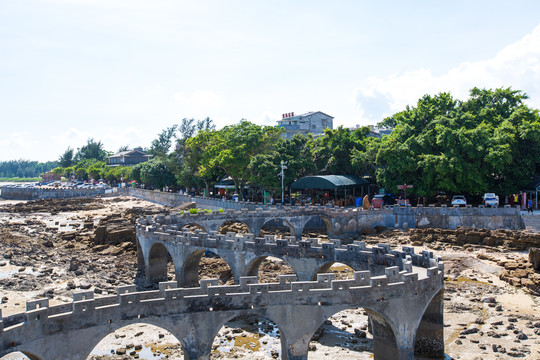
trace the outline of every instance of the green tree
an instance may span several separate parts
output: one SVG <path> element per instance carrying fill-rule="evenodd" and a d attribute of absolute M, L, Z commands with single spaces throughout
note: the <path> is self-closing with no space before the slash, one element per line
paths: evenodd
<path fill-rule="evenodd" d="M 276 144 L 274 151 L 268 151 L 255 155 L 251 160 L 248 166 L 251 177 L 250 184 L 258 184 L 268 190 L 277 191 L 281 189 L 281 178 L 278 174 L 282 171 L 280 166 L 282 160 L 286 164 L 287 168 L 284 172 L 284 177 L 283 181 L 285 189 L 289 188 L 291 183 L 300 178 L 306 176 L 316 174 L 316 167 L 313 160 L 313 139 L 311 135 L 305 136 L 301 134 L 296 134 L 290 139 L 279 139 Z"/>
<path fill-rule="evenodd" d="M 93 180 L 98 180 L 102 177 L 103 173 L 103 170 L 105 166 L 105 162 L 96 162 L 91 165 L 87 168 L 87 172 L 90 178 L 95 179 Z"/>
<path fill-rule="evenodd" d="M 156 157 L 165 157 L 169 152 L 172 145 L 172 141 L 175 136 L 176 131 L 179 125 L 174 125 L 170 127 L 165 129 L 164 129 L 152 143 L 148 153 L 153 155 Z"/>
<path fill-rule="evenodd" d="M 53 169 L 52 168 L 52 173 L 56 175 L 63 176 L 63 175 L 65 171 L 65 169 L 61 167 L 57 167 Z"/>
<path fill-rule="evenodd" d="M 140 170 L 140 174 L 142 182 L 151 186 L 157 189 L 161 189 L 166 186 L 176 186 L 176 180 L 174 174 L 169 170 L 162 158 L 155 158 L 143 163 Z"/>
<path fill-rule="evenodd" d="M 270 126 L 261 126 L 253 124 L 243 119 L 239 124 L 227 126 L 219 131 L 219 136 L 213 138 L 217 141 L 211 142 L 210 151 L 214 156 L 211 162 L 212 165 L 221 168 L 234 182 L 237 193 L 250 177 L 248 166 L 253 156 L 266 152 L 272 151 L 280 136 L 283 131 L 281 128 Z M 242 191 L 239 195 L 243 196 Z"/>
<path fill-rule="evenodd" d="M 75 150 L 70 147 L 68 147 L 66 151 L 61 155 L 58 161 L 60 167 L 70 167 L 74 162 L 74 151 Z"/>
<path fill-rule="evenodd" d="M 366 139 L 369 133 L 369 127 L 364 127 L 351 131 L 341 126 L 336 129 L 325 129 L 324 136 L 317 138 L 314 142 L 314 146 L 313 155 L 319 174 L 346 174 L 351 175 L 356 174 L 356 168 L 352 166 L 352 160 L 351 155 L 358 151 L 366 151 Z"/>
<path fill-rule="evenodd" d="M 87 159 L 88 160 L 92 159 L 99 161 L 106 161 L 106 159 L 109 154 L 108 152 L 104 150 L 103 145 L 100 141 L 96 142 L 93 138 L 87 140 L 87 144 L 81 147 L 77 152 L 74 159 L 77 162 Z"/>
<path fill-rule="evenodd" d="M 88 173 L 86 169 L 87 168 L 81 167 L 75 169 L 75 175 L 77 179 L 88 180 Z"/>
<path fill-rule="evenodd" d="M 141 176 L 141 169 L 144 163 L 140 163 L 132 167 L 132 171 L 131 176 L 132 180 L 134 180 L 138 183 L 142 183 Z"/>
<path fill-rule="evenodd" d="M 480 194 L 486 192 L 495 192 L 502 194 L 518 191 L 529 181 L 532 175 L 540 167 L 540 124 L 537 110 L 530 109 L 522 103 L 527 96 L 521 92 L 510 89 L 482 90 L 475 88 L 471 90 L 471 98 L 464 102 L 453 99 L 449 93 L 443 93 L 433 96 L 426 95 L 419 100 L 416 107 L 409 107 L 385 120 L 396 124 L 394 132 L 378 143 L 376 159 L 378 181 L 387 188 L 395 190 L 398 184 L 413 184 L 415 187 L 413 191 L 422 196 L 430 196 L 440 190 L 456 193 Z"/>

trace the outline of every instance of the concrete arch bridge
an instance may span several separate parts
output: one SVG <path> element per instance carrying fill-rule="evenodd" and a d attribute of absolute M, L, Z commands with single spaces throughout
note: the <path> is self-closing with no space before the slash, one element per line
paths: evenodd
<path fill-rule="evenodd" d="M 301 281 L 315 280 L 318 274 L 327 272 L 334 263 L 343 263 L 358 271 L 369 270 L 374 276 L 383 275 L 386 267 L 395 265 L 400 271 L 405 270 L 410 271 L 412 265 L 423 266 L 431 261 L 432 253 L 426 251 L 420 256 L 415 256 L 413 247 L 404 247 L 402 251 L 392 250 L 385 243 L 367 249 L 365 242 L 356 242 L 342 247 L 339 240 L 332 240 L 327 243 L 319 244 L 318 239 L 310 239 L 298 241 L 293 237 L 286 239 L 276 239 L 270 234 L 262 238 L 249 234 L 238 235 L 232 232 L 222 236 L 213 231 L 209 234 L 198 231 L 193 233 L 181 228 L 182 222 L 178 223 L 178 219 L 173 215 L 141 218 L 137 221 L 136 231 L 138 246 L 138 266 L 145 269 L 146 278 L 150 283 L 167 279 L 167 264 L 170 256 L 174 264 L 176 279 L 180 286 L 198 286 L 199 259 L 208 251 L 215 253 L 227 262 L 237 283 L 242 276 L 257 276 L 260 264 L 269 256 L 279 258 L 288 263 Z"/>
<path fill-rule="evenodd" d="M 357 209 L 329 208 L 316 206 L 302 208 L 296 207 L 265 209 L 259 208 L 251 211 L 244 209 L 239 211 L 229 210 L 221 212 L 215 211 L 211 213 L 200 211 L 195 215 L 188 212 L 173 214 L 169 216 L 158 216 L 158 219 L 166 218 L 167 223 L 181 228 L 187 225 L 196 225 L 206 232 L 217 231 L 225 222 L 236 221 L 245 224 L 248 228 L 250 233 L 259 236 L 262 228 L 267 224 L 273 221 L 281 221 L 290 229 L 290 234 L 300 240 L 305 227 L 309 222 L 316 221 L 324 223 L 328 236 L 341 237 L 350 234 L 355 234 L 363 227 L 373 227 L 374 221 L 382 219 L 382 215 L 373 219 L 373 214 L 368 217 L 368 213 Z"/>
<path fill-rule="evenodd" d="M 209 359 L 214 338 L 225 323 L 240 316 L 253 315 L 268 319 L 276 324 L 281 334 L 282 360 L 308 360 L 308 346 L 313 335 L 326 319 L 345 309 L 362 307 L 369 313 L 373 332 L 374 359 L 381 360 L 414 359 L 415 354 L 442 358 L 444 353 L 443 334 L 443 263 L 430 256 L 411 254 L 409 259 L 414 263 L 422 263 L 426 266 L 414 266 L 401 272 L 397 266 L 385 267 L 383 275 L 375 276 L 368 270 L 355 272 L 352 280 L 335 280 L 332 274 L 319 274 L 316 281 L 294 281 L 294 275 L 280 276 L 279 283 L 258 284 L 256 277 L 241 277 L 237 286 L 217 286 L 217 279 L 203 280 L 197 288 L 176 288 L 176 282 L 160 283 L 159 290 L 139 292 L 132 286 L 118 288 L 117 295 L 95 298 L 92 291 L 74 294 L 72 303 L 51 306 L 46 298 L 27 302 L 27 312 L 3 317 L 0 312 L 0 357 L 15 351 L 23 352 L 33 360 L 54 360 L 59 359 L 76 360 L 85 359 L 102 339 L 119 328 L 136 323 L 152 324 L 169 331 L 180 341 L 186 358 L 190 360 Z"/>

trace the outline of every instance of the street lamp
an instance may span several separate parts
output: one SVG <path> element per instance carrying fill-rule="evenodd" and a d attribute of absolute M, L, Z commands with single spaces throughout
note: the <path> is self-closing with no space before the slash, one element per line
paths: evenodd
<path fill-rule="evenodd" d="M 281 170 L 280 174 L 282 179 L 282 207 L 284 204 L 284 170 L 288 168 L 286 167 L 288 166 L 284 165 L 288 163 L 282 160 L 281 161 Z"/>

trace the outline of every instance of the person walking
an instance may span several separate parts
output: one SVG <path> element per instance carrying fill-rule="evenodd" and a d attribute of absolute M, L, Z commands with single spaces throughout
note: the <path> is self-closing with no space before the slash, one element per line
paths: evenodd
<path fill-rule="evenodd" d="M 533 203 L 532 199 L 529 199 L 527 205 L 527 213 L 529 213 L 529 211 L 532 215 L 533 213 Z"/>

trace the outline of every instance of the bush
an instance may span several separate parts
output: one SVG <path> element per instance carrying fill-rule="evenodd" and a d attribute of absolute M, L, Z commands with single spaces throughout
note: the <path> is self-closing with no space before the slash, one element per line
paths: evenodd
<path fill-rule="evenodd" d="M 218 209 L 220 210 L 217 212 L 222 213 L 225 211 L 223 209 Z"/>
<path fill-rule="evenodd" d="M 196 214 L 198 213 L 198 209 L 194 208 L 193 209 L 189 209 L 190 214 Z"/>
<path fill-rule="evenodd" d="M 210 213 L 211 215 L 212 211 L 211 209 L 204 209 L 205 214 L 206 213 Z"/>

